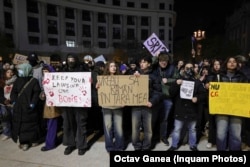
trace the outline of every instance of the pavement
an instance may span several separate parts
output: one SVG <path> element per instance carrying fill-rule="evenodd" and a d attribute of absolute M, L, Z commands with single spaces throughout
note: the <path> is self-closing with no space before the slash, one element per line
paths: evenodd
<path fill-rule="evenodd" d="M 61 144 L 55 149 L 45 152 L 40 151 L 41 147 L 45 144 L 41 144 L 35 147 L 31 147 L 28 151 L 24 151 L 18 148 L 18 144 L 9 139 L 5 141 L 0 140 L 0 167 L 109 167 L 109 153 L 107 153 L 105 149 L 104 136 L 92 134 L 88 137 L 88 141 L 91 147 L 83 156 L 78 156 L 78 150 L 76 150 L 69 155 L 64 155 L 64 151 L 65 147 Z M 217 149 L 215 148 L 207 149 L 206 147 L 207 141 L 207 137 L 202 137 L 199 144 L 198 149 L 202 151 L 213 151 Z M 163 144 L 165 143 L 159 142 L 152 151 L 164 151 L 170 147 Z M 182 145 L 178 151 L 189 151 L 189 145 Z M 133 151 L 134 149 L 131 143 L 129 143 L 126 151 Z M 169 139 L 171 145 L 171 136 Z"/>

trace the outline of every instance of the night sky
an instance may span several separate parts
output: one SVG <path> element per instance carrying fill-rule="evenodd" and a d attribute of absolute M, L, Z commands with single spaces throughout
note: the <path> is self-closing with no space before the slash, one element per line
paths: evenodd
<path fill-rule="evenodd" d="M 232 14 L 235 9 L 239 8 L 241 3 L 244 1 L 250 1 L 250 0 L 237 0 L 231 1 L 219 0 L 215 1 L 209 0 L 175 0 L 174 7 L 175 12 L 176 11 L 177 15 L 176 20 L 176 24 L 174 30 L 174 36 L 175 40 L 179 40 L 189 36 L 193 35 L 193 32 L 199 29 L 206 31 L 206 36 L 211 35 L 220 34 L 224 32 L 224 27 L 226 18 Z"/>

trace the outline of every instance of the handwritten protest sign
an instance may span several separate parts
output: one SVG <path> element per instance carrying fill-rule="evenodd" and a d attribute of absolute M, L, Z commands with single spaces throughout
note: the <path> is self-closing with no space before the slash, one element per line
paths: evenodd
<path fill-rule="evenodd" d="M 153 56 L 157 56 L 160 52 L 164 51 L 168 52 L 169 51 L 168 49 L 157 36 L 155 33 L 151 33 L 153 34 L 145 41 L 144 42 L 143 44 L 151 54 Z"/>
<path fill-rule="evenodd" d="M 27 60 L 27 56 L 16 53 L 13 59 L 13 64 L 18 64 L 27 63 L 28 61 Z"/>
<path fill-rule="evenodd" d="M 183 81 L 180 88 L 180 97 L 183 99 L 190 99 L 190 101 L 193 97 L 194 87 L 194 81 L 189 81 L 183 80 Z"/>
<path fill-rule="evenodd" d="M 116 75 L 112 76 L 108 75 L 110 76 L 98 76 L 98 85 L 99 83 L 100 87 L 98 90 L 98 101 L 100 106 L 123 106 L 125 105 L 130 106 L 144 106 L 147 104 L 148 100 L 148 75 L 141 75 L 140 77 L 136 77 L 132 75 Z"/>
<path fill-rule="evenodd" d="M 89 72 L 73 72 L 67 73 L 59 72 L 56 72 L 52 73 L 45 73 L 44 79 L 43 82 L 44 89 L 46 96 L 46 104 L 49 106 L 56 106 L 77 107 L 91 107 L 91 73 Z"/>
<path fill-rule="evenodd" d="M 209 96 L 209 104 L 210 114 L 215 114 L 232 115 L 237 116 L 246 117 L 250 118 L 250 105 L 249 101 L 250 97 L 250 84 L 244 83 L 224 83 L 212 82 L 210 83 Z"/>

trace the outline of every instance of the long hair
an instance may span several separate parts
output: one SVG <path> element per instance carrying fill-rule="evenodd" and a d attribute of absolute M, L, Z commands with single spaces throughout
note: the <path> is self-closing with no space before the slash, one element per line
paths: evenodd
<path fill-rule="evenodd" d="M 117 63 L 113 60 L 108 62 L 105 64 L 105 66 L 104 70 L 103 75 L 110 75 L 110 70 L 109 72 L 110 64 L 114 63 L 116 67 L 116 71 L 114 75 L 119 75 L 120 73 L 119 67 Z"/>
<path fill-rule="evenodd" d="M 231 58 L 235 59 L 236 63 L 237 61 L 237 66 L 235 70 L 235 71 L 239 71 L 240 67 L 238 62 L 234 56 L 229 56 L 229 58 L 228 56 L 224 62 L 223 61 L 222 68 L 221 66 L 222 71 L 226 72 L 227 70 L 227 64 L 230 58 L 231 60 Z"/>

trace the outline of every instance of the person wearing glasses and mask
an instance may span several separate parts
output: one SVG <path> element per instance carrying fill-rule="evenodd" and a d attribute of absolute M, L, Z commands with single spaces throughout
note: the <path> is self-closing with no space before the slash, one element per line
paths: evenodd
<path fill-rule="evenodd" d="M 87 150 L 87 132 L 86 128 L 88 115 L 88 109 L 83 107 L 60 107 L 61 112 L 62 110 L 63 124 L 63 145 L 67 146 L 64 151 L 64 155 L 68 155 L 72 153 L 75 149 L 78 149 L 78 155 L 84 155 Z M 62 72 L 84 72 L 84 68 L 81 65 L 77 55 L 72 54 L 68 54 L 66 58 L 66 64 L 64 68 L 63 67 Z"/>
<path fill-rule="evenodd" d="M 183 74 L 180 79 L 177 79 L 175 83 L 172 84 L 169 90 L 170 95 L 174 98 L 175 107 L 174 110 L 174 129 L 172 133 L 172 144 L 168 151 L 174 151 L 178 149 L 181 136 L 182 129 L 187 126 L 189 138 L 188 141 L 190 149 L 190 150 L 194 151 L 198 151 L 197 144 L 197 136 L 196 131 L 197 115 L 198 111 L 197 110 L 197 105 L 205 100 L 206 96 L 207 96 L 206 91 L 203 85 L 200 80 L 195 78 L 193 68 L 194 70 L 194 66 L 191 62 L 187 62 L 184 66 L 184 70 Z"/>

